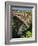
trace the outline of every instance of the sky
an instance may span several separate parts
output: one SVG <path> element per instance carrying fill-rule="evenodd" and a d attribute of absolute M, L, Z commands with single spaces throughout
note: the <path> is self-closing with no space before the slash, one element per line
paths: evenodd
<path fill-rule="evenodd" d="M 27 7 L 22 8 L 24 7 L 13 7 L 12 10 L 14 9 L 17 10 L 32 10 L 32 8 L 30 6 L 29 8 Z"/>

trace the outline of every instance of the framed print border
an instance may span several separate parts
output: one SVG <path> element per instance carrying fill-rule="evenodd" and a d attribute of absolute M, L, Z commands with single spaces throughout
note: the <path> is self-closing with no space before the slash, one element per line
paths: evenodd
<path fill-rule="evenodd" d="M 35 3 L 29 3 L 25 2 L 27 3 L 23 2 L 14 2 L 9 1 L 5 2 L 5 44 L 15 44 L 28 43 L 33 43 L 37 42 L 37 4 Z M 11 38 L 11 31 L 8 29 L 10 29 L 9 25 L 10 25 L 9 21 L 10 17 L 10 9 L 11 5 L 14 6 L 20 6 L 18 7 L 24 6 L 22 7 L 26 6 L 31 7 L 35 7 L 35 15 L 34 13 L 35 17 L 35 40 L 27 41 L 20 41 L 14 42 L 10 42 Z"/>

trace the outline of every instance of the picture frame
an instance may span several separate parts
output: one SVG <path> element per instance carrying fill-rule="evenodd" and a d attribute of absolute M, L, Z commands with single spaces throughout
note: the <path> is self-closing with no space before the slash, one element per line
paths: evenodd
<path fill-rule="evenodd" d="M 11 1 L 7 1 L 7 2 L 5 2 L 5 44 L 21 44 L 21 43 L 34 43 L 37 42 L 37 4 L 36 3 L 28 3 L 26 2 L 26 3 L 25 2 L 11 2 Z M 10 25 L 10 22 L 11 22 L 11 16 L 10 15 L 12 15 L 12 11 L 14 11 L 15 8 L 17 14 L 17 12 L 21 11 L 21 13 L 18 14 L 22 14 L 24 12 L 24 9 L 25 11 L 33 11 L 31 12 L 32 13 L 32 29 L 31 30 L 32 30 L 32 37 L 31 38 L 29 38 L 30 35 L 31 35 L 31 33 L 29 33 L 29 35 L 27 35 L 24 38 L 19 38 L 19 37 L 17 38 L 17 37 L 12 37 L 12 30 L 11 30 L 11 25 Z M 28 10 L 25 10 L 25 8 L 28 9 Z M 13 12 L 14 15 L 15 13 Z M 18 22 L 17 24 L 20 23 Z M 23 22 L 25 22 L 25 20 Z M 16 36 L 15 34 L 14 36 Z M 20 18 L 18 17 L 19 15 L 17 17 Z M 24 8 L 24 7 L 26 7 Z M 12 17 L 14 17 L 12 16 Z M 17 9 L 18 9 L 18 10 Z M 29 10 L 30 9 L 30 10 Z M 22 11 L 23 11 L 23 12 Z M 22 19 L 21 19 L 22 20 Z M 14 32 L 13 32 L 14 33 Z M 18 34 L 19 34 L 19 33 Z M 28 33 L 27 33 L 28 34 Z M 27 38 L 28 37 L 28 38 Z"/>

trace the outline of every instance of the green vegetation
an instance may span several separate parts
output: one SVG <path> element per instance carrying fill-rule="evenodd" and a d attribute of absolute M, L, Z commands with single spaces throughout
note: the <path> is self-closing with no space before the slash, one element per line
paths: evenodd
<path fill-rule="evenodd" d="M 28 37 L 32 37 L 32 32 L 28 31 L 27 30 L 26 35 L 27 39 Z"/>
<path fill-rule="evenodd" d="M 26 28 L 26 31 L 24 27 L 23 29 L 24 29 L 23 33 L 24 37 L 28 37 L 26 38 L 32 37 L 32 26 L 31 24 L 29 28 Z"/>
<path fill-rule="evenodd" d="M 23 13 L 32 14 L 32 11 L 16 11 L 16 13 Z"/>
<path fill-rule="evenodd" d="M 32 14 L 32 11 L 30 11 L 25 13 L 29 14 L 28 15 Z"/>

